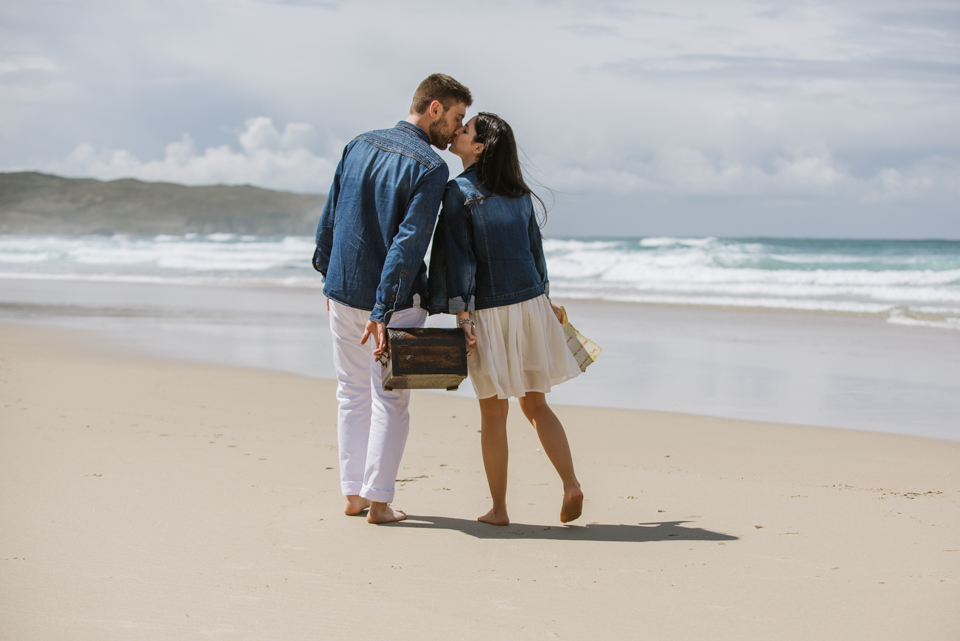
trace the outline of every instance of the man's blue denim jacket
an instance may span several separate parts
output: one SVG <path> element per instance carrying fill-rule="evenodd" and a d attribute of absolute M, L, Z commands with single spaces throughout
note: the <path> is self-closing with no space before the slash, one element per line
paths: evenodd
<path fill-rule="evenodd" d="M 452 313 L 503 306 L 525 301 L 550 292 L 541 234 L 530 195 L 517 198 L 493 196 L 479 184 L 473 165 L 447 184 L 431 255 L 429 280 L 430 296 L 428 309 L 430 313 Z"/>
<path fill-rule="evenodd" d="M 416 294 L 426 307 L 427 277 L 423 259 L 429 245 L 449 171 L 446 164 L 432 148 L 426 132 L 411 123 L 401 121 L 392 129 L 373 131 L 360 135 L 348 144 L 338 165 L 318 227 L 313 265 L 325 278 L 324 295 L 340 303 L 361 310 L 371 310 L 370 319 L 387 324 L 395 311 L 413 307 Z"/>

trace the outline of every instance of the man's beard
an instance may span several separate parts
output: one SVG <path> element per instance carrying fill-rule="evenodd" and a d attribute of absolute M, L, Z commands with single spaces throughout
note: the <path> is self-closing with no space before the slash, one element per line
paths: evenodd
<path fill-rule="evenodd" d="M 441 149 L 446 149 L 452 138 L 452 131 L 447 130 L 445 121 L 441 119 L 434 122 L 429 126 L 428 134 L 432 145 Z"/>

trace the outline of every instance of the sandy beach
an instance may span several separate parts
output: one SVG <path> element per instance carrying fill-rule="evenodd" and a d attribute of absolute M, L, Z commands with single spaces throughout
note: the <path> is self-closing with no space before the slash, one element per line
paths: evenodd
<path fill-rule="evenodd" d="M 655 638 L 660 639 L 957 639 L 960 631 L 960 443 L 915 437 L 632 410 L 559 406 L 587 497 L 583 518 L 568 528 L 558 522 L 560 483 L 518 411 L 511 418 L 510 527 L 496 529 L 473 520 L 488 507 L 474 400 L 452 395 L 414 392 L 413 420 L 396 503 L 411 516 L 405 523 L 377 527 L 343 515 L 338 485 L 333 382 L 291 374 L 143 357 L 84 331 L 3 323 L 0 331 L 0 639 L 354 639 L 379 635 L 399 639 Z"/>
<path fill-rule="evenodd" d="M 960 641 L 960 127 L 960 2 L 507 2 L 473 6 L 456 22 L 450 4 L 289 0 L 158 2 L 0 1 L 0 641 L 530 641 Z M 542 444 L 517 402 L 484 403 L 484 428 L 474 386 L 412 391 L 408 440 L 401 458 L 395 433 L 338 446 L 337 419 L 367 421 L 365 353 L 342 348 L 372 318 L 404 326 L 404 311 L 467 308 L 464 313 L 426 315 L 424 327 L 478 332 L 471 365 L 483 360 L 512 394 L 542 389 L 543 367 L 562 379 L 553 329 L 541 292 L 602 352 L 586 372 L 553 387 L 546 399 L 565 429 L 573 461 L 538 396 L 522 402 L 545 438 Z M 379 503 L 347 517 L 341 488 L 390 502 L 408 517 L 400 522 Z M 503 513 L 503 407 L 509 407 L 507 517 Z M 370 459 L 363 488 L 353 489 L 352 466 L 366 445 Z M 428 360 L 454 366 L 457 358 L 421 345 Z M 398 408 L 374 398 L 371 422 Z M 419 363 L 417 355 L 393 354 L 393 369 Z M 480 436 L 495 487 L 487 486 Z"/>

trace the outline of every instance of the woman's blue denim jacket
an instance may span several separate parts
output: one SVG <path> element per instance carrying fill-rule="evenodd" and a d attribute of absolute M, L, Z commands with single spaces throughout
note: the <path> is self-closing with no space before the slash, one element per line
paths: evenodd
<path fill-rule="evenodd" d="M 427 293 L 427 272 L 423 260 L 430 242 L 449 171 L 446 164 L 431 148 L 428 135 L 417 126 L 401 120 L 394 128 L 362 134 L 348 144 L 339 164 L 318 225 L 313 265 L 325 278 L 324 295 L 352 308 L 371 311 L 370 320 L 388 324 L 393 312 L 414 306 L 417 296 L 425 304 Z"/>
<path fill-rule="evenodd" d="M 493 196 L 479 184 L 473 165 L 447 184 L 431 253 L 429 277 L 430 296 L 428 310 L 432 314 L 483 309 L 519 303 L 550 292 L 540 230 L 530 194 L 516 198 Z"/>

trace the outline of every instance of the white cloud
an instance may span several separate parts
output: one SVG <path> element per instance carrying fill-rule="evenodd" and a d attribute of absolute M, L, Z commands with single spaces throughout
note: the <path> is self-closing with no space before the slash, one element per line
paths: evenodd
<path fill-rule="evenodd" d="M 186 184 L 250 184 L 273 189 L 313 192 L 326 192 L 332 179 L 336 163 L 312 153 L 306 146 L 315 133 L 310 125 L 290 122 L 281 133 L 270 118 L 261 116 L 247 119 L 238 139 L 240 150 L 224 145 L 206 148 L 199 154 L 191 137 L 185 133 L 180 140 L 167 145 L 162 159 L 142 161 L 131 153 L 121 149 L 98 149 L 89 144 L 80 144 L 64 162 L 51 165 L 45 169 L 58 174 L 95 177 L 102 179 L 129 177 L 150 181 L 176 182 Z"/>
<path fill-rule="evenodd" d="M 781 151 L 762 161 L 744 159 L 685 146 L 662 146 L 644 163 L 614 158 L 601 166 L 564 164 L 565 158 L 537 158 L 546 184 L 562 193 L 606 193 L 622 197 L 649 194 L 679 198 L 698 197 L 772 200 L 793 199 L 833 201 L 854 199 L 864 203 L 896 202 L 921 202 L 932 197 L 955 197 L 960 190 L 960 162 L 946 157 L 925 158 L 907 167 L 883 167 L 867 178 L 856 176 L 823 145 Z M 275 189 L 318 193 L 327 192 L 337 162 L 315 154 L 308 148 L 317 136 L 311 124 L 288 123 L 281 131 L 268 116 L 249 117 L 236 137 L 239 149 L 229 145 L 211 146 L 199 151 L 189 134 L 167 144 L 162 159 L 144 161 L 123 149 L 99 149 L 89 144 L 78 145 L 65 161 L 43 168 L 57 174 L 114 179 L 124 177 L 188 184 L 250 184 Z"/>
<path fill-rule="evenodd" d="M 818 190 L 831 187 L 849 179 L 848 175 L 835 162 L 829 152 L 817 152 L 813 153 L 796 153 L 789 157 L 778 157 L 774 162 L 777 177 L 783 180 L 803 188 Z"/>
<path fill-rule="evenodd" d="M 280 143 L 283 148 L 288 149 L 300 147 L 308 147 L 314 140 L 316 136 L 312 126 L 304 123 L 288 123 L 281 136 Z"/>
<path fill-rule="evenodd" d="M 12 74 L 27 71 L 32 71 L 55 72 L 60 70 L 59 66 L 53 59 L 41 56 L 29 55 L 13 55 L 0 60 L 0 75 Z"/>
<path fill-rule="evenodd" d="M 241 146 L 247 154 L 254 154 L 261 150 L 274 151 L 280 148 L 281 135 L 274 125 L 271 118 L 262 117 L 251 118 L 246 121 L 244 130 L 238 138 Z"/>
<path fill-rule="evenodd" d="M 933 192 L 942 191 L 946 198 L 957 199 L 960 195 L 960 163 L 950 158 L 932 157 L 923 160 L 912 167 L 905 169 L 886 168 L 880 171 L 870 182 L 871 190 L 863 196 L 865 201 L 872 202 L 887 200 L 908 201 L 915 201 L 928 196 Z"/>
<path fill-rule="evenodd" d="M 936 157 L 923 159 L 907 168 L 882 168 L 870 177 L 860 178 L 854 175 L 827 150 L 817 149 L 783 151 L 767 162 L 744 162 L 721 156 L 714 157 L 704 151 L 686 147 L 664 147 L 647 162 L 617 168 L 559 167 L 548 167 L 545 171 L 557 181 L 553 186 L 562 191 L 577 193 L 604 191 L 623 196 L 634 194 L 656 194 L 680 197 L 703 196 L 745 198 L 815 198 L 828 199 L 853 197 L 865 202 L 918 200 L 938 194 L 946 196 L 960 191 L 960 162 L 950 158 Z"/>

